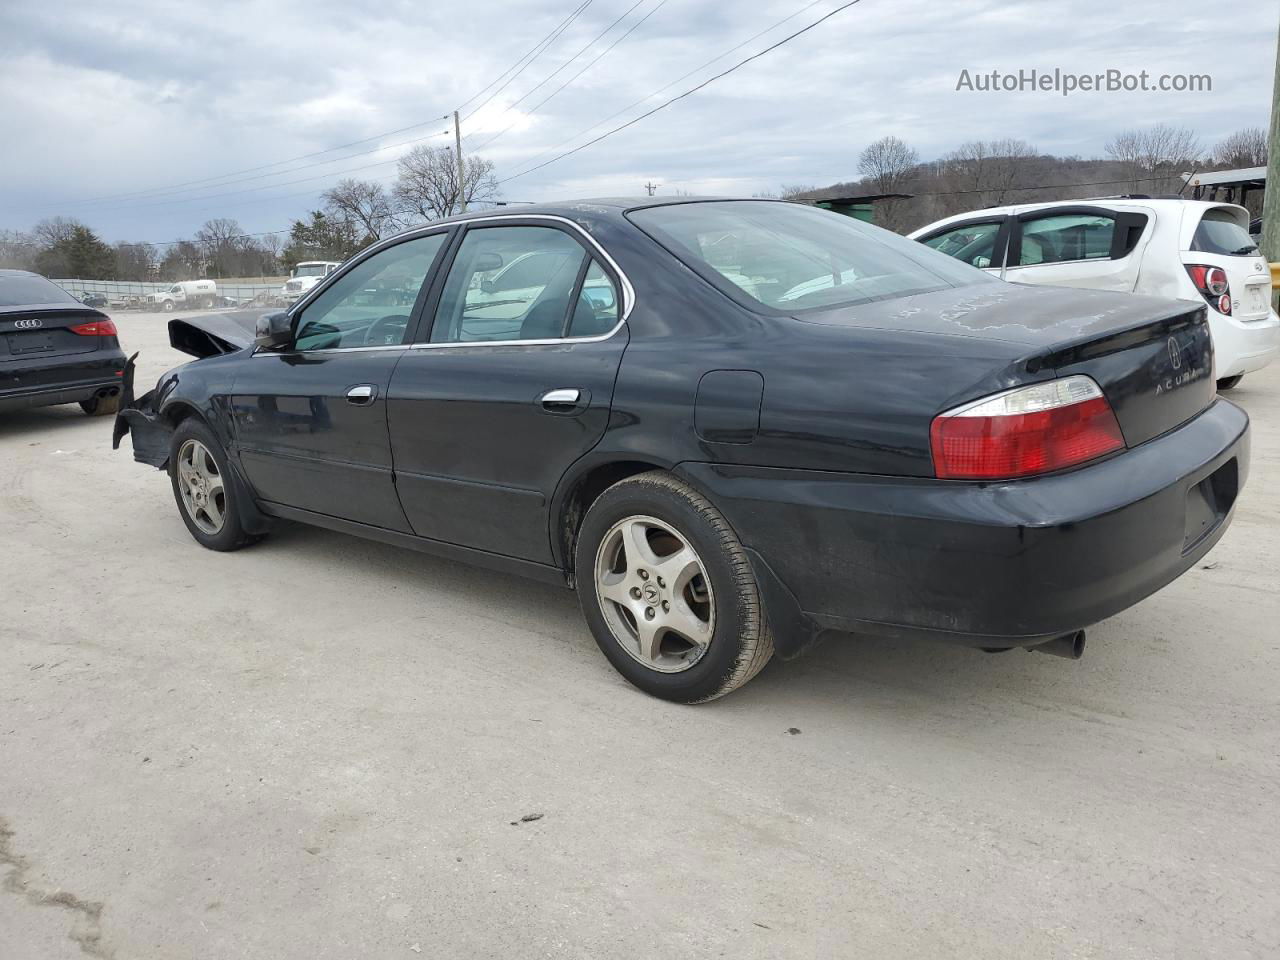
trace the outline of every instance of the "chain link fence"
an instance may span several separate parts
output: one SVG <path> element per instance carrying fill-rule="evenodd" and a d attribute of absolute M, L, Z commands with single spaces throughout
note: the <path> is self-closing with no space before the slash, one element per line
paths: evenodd
<path fill-rule="evenodd" d="M 68 279 L 54 279 L 53 282 L 78 299 L 83 299 L 88 295 L 105 298 L 106 306 L 119 310 L 157 311 L 161 308 L 164 298 L 155 296 L 169 291 L 173 283 Z M 216 290 L 214 308 L 238 308 L 250 306 L 283 306 L 282 291 L 287 277 L 274 278 L 215 280 Z"/>

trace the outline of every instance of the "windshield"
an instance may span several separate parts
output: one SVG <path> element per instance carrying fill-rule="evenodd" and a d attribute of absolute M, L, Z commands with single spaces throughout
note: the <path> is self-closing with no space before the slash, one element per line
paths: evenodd
<path fill-rule="evenodd" d="M 326 275 L 328 270 L 328 264 L 318 263 L 316 264 L 299 264 L 295 270 L 294 277 L 322 277 Z"/>
<path fill-rule="evenodd" d="M 0 275 L 0 307 L 62 303 L 78 303 L 74 297 L 45 278 L 36 275 L 24 274 Z"/>
<path fill-rule="evenodd" d="M 714 282 L 768 307 L 789 312 L 907 296 L 951 287 L 997 281 L 974 268 L 890 232 L 835 213 L 797 204 L 766 201 L 694 202 L 643 209 L 628 214 L 636 224 Z"/>
<path fill-rule="evenodd" d="M 1258 246 L 1245 228 L 1235 221 L 1228 211 L 1210 210 L 1204 215 L 1194 235 L 1191 247 L 1193 251 L 1232 256 L 1246 256 L 1258 254 Z"/>

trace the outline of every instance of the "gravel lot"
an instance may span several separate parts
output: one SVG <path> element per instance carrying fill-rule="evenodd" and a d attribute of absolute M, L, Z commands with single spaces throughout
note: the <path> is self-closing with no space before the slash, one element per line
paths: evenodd
<path fill-rule="evenodd" d="M 1231 530 L 1201 566 L 1141 605 L 1090 630 L 1089 652 L 1079 664 L 1017 651 L 995 656 L 923 644 L 837 639 L 797 663 L 775 663 L 743 690 L 708 707 L 677 707 L 628 688 L 595 649 L 571 593 L 323 531 L 287 526 L 253 549 L 225 555 L 199 549 L 180 522 L 166 477 L 110 450 L 110 423 L 65 406 L 0 418 L 0 958 L 217 958 L 514 957 L 1223 958 L 1280 956 L 1280 750 L 1280 605 L 1275 562 L 1280 532 L 1280 368 L 1247 377 L 1233 396 L 1254 418 L 1253 471 Z M 140 388 L 177 361 L 159 316 L 117 316 L 126 350 L 140 350 Z"/>

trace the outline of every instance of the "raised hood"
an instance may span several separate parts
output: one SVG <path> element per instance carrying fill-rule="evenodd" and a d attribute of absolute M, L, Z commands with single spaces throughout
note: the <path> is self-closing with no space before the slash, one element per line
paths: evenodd
<path fill-rule="evenodd" d="M 246 310 L 202 315 L 168 321 L 168 327 L 171 345 L 177 350 L 197 358 L 201 358 L 234 352 L 251 346 L 254 339 L 255 324 L 258 318 L 271 310 Z"/>

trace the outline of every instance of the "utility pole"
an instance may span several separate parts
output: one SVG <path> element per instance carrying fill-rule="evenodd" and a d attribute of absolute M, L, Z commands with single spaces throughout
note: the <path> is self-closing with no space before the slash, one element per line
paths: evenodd
<path fill-rule="evenodd" d="M 647 182 L 644 186 L 649 196 L 653 196 L 660 185 Z"/>
<path fill-rule="evenodd" d="M 1273 99 L 1271 107 L 1268 147 L 1267 188 L 1264 195 L 1262 234 L 1262 252 L 1270 263 L 1280 261 L 1280 37 L 1278 37 L 1276 74 L 1274 80 Z"/>
<path fill-rule="evenodd" d="M 455 110 L 453 114 L 455 133 L 455 141 L 460 210 L 463 214 L 467 211 L 465 176 L 465 171 L 462 152 L 460 130 L 459 112 Z"/>

